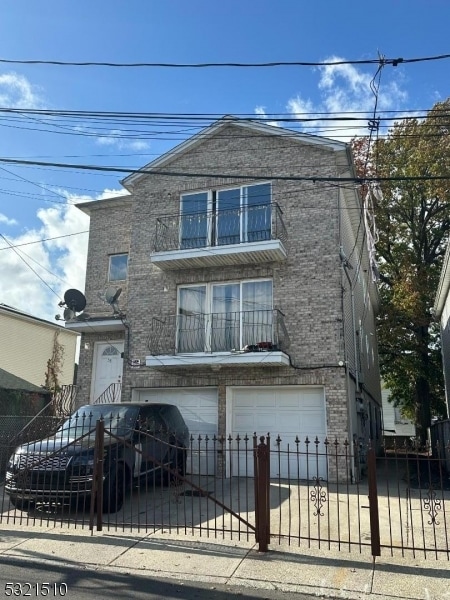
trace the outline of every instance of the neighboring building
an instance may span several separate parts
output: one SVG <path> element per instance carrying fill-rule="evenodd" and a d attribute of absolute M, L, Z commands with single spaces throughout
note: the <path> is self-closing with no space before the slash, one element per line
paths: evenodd
<path fill-rule="evenodd" d="M 37 413 L 51 400 L 51 396 L 50 392 L 10 373 L 0 368 L 0 415 L 33 415 Z"/>
<path fill-rule="evenodd" d="M 375 283 L 361 198 L 352 182 L 339 183 L 339 178 L 354 178 L 348 144 L 266 125 L 225 117 L 122 181 L 130 195 L 76 205 L 91 218 L 86 277 L 87 314 L 67 322 L 65 327 L 82 333 L 78 378 L 80 402 L 93 402 L 121 386 L 121 400 L 166 401 L 179 405 L 193 435 L 272 433 L 295 448 L 294 437 L 322 440 L 381 441 L 381 395 L 375 325 L 378 297 Z M 106 292 L 112 306 L 101 300 Z M 121 288 L 121 296 L 112 300 L 112 295 Z M 288 468 L 284 460 L 281 475 Z"/>
<path fill-rule="evenodd" d="M 416 437 L 416 429 L 414 423 L 402 415 L 401 408 L 396 406 L 389 401 L 390 392 L 382 381 L 382 398 L 383 420 L 383 433 L 385 445 L 391 447 L 395 440 L 395 444 L 400 447 L 405 443 L 410 443 L 411 439 Z"/>
<path fill-rule="evenodd" d="M 450 292 L 450 242 L 446 251 L 442 268 L 440 280 L 433 309 L 433 314 L 436 320 L 440 323 L 441 341 L 445 387 L 447 411 L 447 417 L 450 417 Z"/>
<path fill-rule="evenodd" d="M 44 386 L 49 365 L 48 360 L 53 361 L 58 369 L 57 378 L 60 385 L 73 384 L 77 340 L 79 336 L 76 332 L 70 331 L 61 326 L 33 316 L 4 304 L 0 304 L 0 368 L 9 373 L 18 377 L 35 386 L 40 387 Z"/>

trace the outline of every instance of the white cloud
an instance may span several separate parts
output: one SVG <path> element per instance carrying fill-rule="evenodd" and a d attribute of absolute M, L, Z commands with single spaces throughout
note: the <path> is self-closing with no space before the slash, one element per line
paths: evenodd
<path fill-rule="evenodd" d="M 353 65 L 343 64 L 327 64 L 317 69 L 319 75 L 318 88 L 320 95 L 320 100 L 315 102 L 304 98 L 299 94 L 288 100 L 286 107 L 289 113 L 308 113 L 308 117 L 318 119 L 304 123 L 303 130 L 307 132 L 347 141 L 355 136 L 368 135 L 368 120 L 372 117 L 375 105 L 375 98 L 370 85 L 375 72 L 371 73 L 365 72 Z M 400 109 L 407 99 L 407 93 L 401 87 L 401 79 L 385 81 L 382 76 L 378 95 L 377 110 L 383 110 Z M 334 121 L 325 123 L 319 119 L 319 113 L 333 113 Z M 338 63 L 345 59 L 335 56 L 325 59 L 326 63 Z M 362 118 L 354 121 L 348 121 L 345 117 L 352 117 L 356 114 Z"/>
<path fill-rule="evenodd" d="M 272 120 L 268 120 L 267 117 L 266 111 L 264 106 L 256 106 L 254 110 L 255 114 L 262 116 L 265 119 L 267 119 L 266 123 L 269 125 L 277 127 L 279 126 L 279 122 Z"/>
<path fill-rule="evenodd" d="M 1 213 L 0 214 L 0 223 L 1 223 L 12 226 L 17 224 L 17 222 L 15 219 L 11 219 L 9 218 L 5 215 Z"/>
<path fill-rule="evenodd" d="M 22 75 L 12 72 L 0 74 L 0 105 L 18 108 L 39 108 L 43 106 L 42 98 L 40 96 L 40 92 L 38 87 L 30 83 L 28 79 Z"/>
<path fill-rule="evenodd" d="M 311 100 L 307 100 L 303 99 L 298 95 L 288 101 L 287 106 L 289 112 L 301 114 L 306 112 L 307 114 L 312 113 L 314 108 Z"/>
<path fill-rule="evenodd" d="M 106 135 L 102 135 L 96 138 L 96 143 L 103 146 L 115 147 L 122 150 L 124 149 L 128 149 L 136 151 L 143 151 L 149 149 L 150 145 L 149 143 L 143 140 L 126 139 L 127 132 L 116 129 L 117 130 L 112 130 Z"/>
<path fill-rule="evenodd" d="M 67 203 L 48 208 L 41 208 L 36 212 L 41 225 L 14 238 L 8 237 L 8 241 L 17 247 L 13 249 L 3 249 L 9 245 L 0 239 L 0 254 L 2 266 L 2 276 L 0 280 L 0 302 L 16 307 L 37 316 L 53 322 L 55 314 L 60 312 L 58 303 L 68 288 L 84 289 L 88 237 L 88 233 L 78 234 L 89 229 L 89 217 L 74 206 L 75 203 L 97 200 L 126 194 L 126 190 L 106 190 L 95 197 L 74 195 L 67 192 L 63 192 L 67 199 Z M 40 243 L 19 246 L 37 240 L 48 238 L 59 238 Z"/>

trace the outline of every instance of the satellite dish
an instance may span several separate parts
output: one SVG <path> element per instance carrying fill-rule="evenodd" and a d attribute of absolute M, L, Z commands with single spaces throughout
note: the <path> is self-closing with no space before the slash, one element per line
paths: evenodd
<path fill-rule="evenodd" d="M 75 312 L 79 312 L 83 311 L 86 305 L 86 299 L 84 295 L 78 290 L 74 289 L 70 289 L 65 292 L 64 297 L 64 302 L 68 308 Z"/>
<path fill-rule="evenodd" d="M 67 308 L 67 306 L 64 310 L 63 315 L 64 320 L 67 321 L 73 319 L 76 315 L 75 310 L 74 312 L 71 308 Z"/>
<path fill-rule="evenodd" d="M 116 303 L 122 291 L 122 288 L 109 287 L 106 291 L 105 294 L 105 299 L 108 304 L 112 305 Z"/>
<path fill-rule="evenodd" d="M 82 313 L 75 317 L 77 321 L 86 321 L 90 319 L 90 314 L 86 313 L 87 312 L 82 312 Z"/>
<path fill-rule="evenodd" d="M 83 311 L 86 305 L 86 299 L 82 292 L 76 289 L 70 289 L 65 292 L 64 296 L 64 300 L 59 302 L 57 305 L 61 307 L 66 306 L 64 310 L 63 317 L 56 315 L 54 319 L 58 320 L 64 319 L 62 320 L 68 321 L 76 318 L 76 313 Z"/>

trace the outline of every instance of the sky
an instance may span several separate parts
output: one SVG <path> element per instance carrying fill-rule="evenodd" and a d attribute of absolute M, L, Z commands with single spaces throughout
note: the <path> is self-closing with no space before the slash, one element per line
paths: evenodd
<path fill-rule="evenodd" d="M 237 115 L 264 119 L 267 123 L 347 141 L 354 135 L 368 135 L 367 123 L 376 107 L 378 116 L 420 115 L 450 95 L 450 59 L 386 66 L 377 74 L 378 64 L 334 64 L 338 62 L 374 60 L 380 57 L 412 59 L 450 54 L 448 31 L 450 4 L 447 0 L 379 0 L 375 3 L 327 0 L 229 0 L 222 2 L 202 0 L 79 0 L 71 3 L 58 0 L 3 0 L 0 24 L 0 302 L 54 322 L 64 291 L 72 287 L 83 291 L 89 224 L 89 218 L 74 204 L 123 194 L 120 181 L 126 174 L 72 168 L 68 165 L 112 166 L 127 169 L 138 169 L 223 115 Z M 224 63 L 311 62 L 320 66 L 284 66 L 257 68 L 219 67 L 202 68 L 77 66 L 25 63 L 31 61 L 198 64 Z M 85 112 L 162 113 L 158 119 L 93 118 Z M 199 124 L 191 119 L 169 120 L 168 115 L 200 114 L 210 116 Z M 5 159 L 65 164 L 61 167 L 10 164 Z M 285 125 L 280 119 L 301 114 L 313 120 Z M 48 115 L 48 111 L 83 111 L 82 115 Z M 379 86 L 377 100 L 371 88 L 372 80 Z M 362 118 L 356 121 L 338 120 L 349 115 Z M 334 121 L 323 121 L 322 116 L 334 116 Z"/>

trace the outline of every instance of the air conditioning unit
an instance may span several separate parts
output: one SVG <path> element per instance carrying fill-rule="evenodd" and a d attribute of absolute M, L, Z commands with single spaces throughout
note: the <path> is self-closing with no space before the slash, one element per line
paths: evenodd
<path fill-rule="evenodd" d="M 141 365 L 141 360 L 139 359 L 131 359 L 130 363 L 132 367 L 137 367 Z"/>

